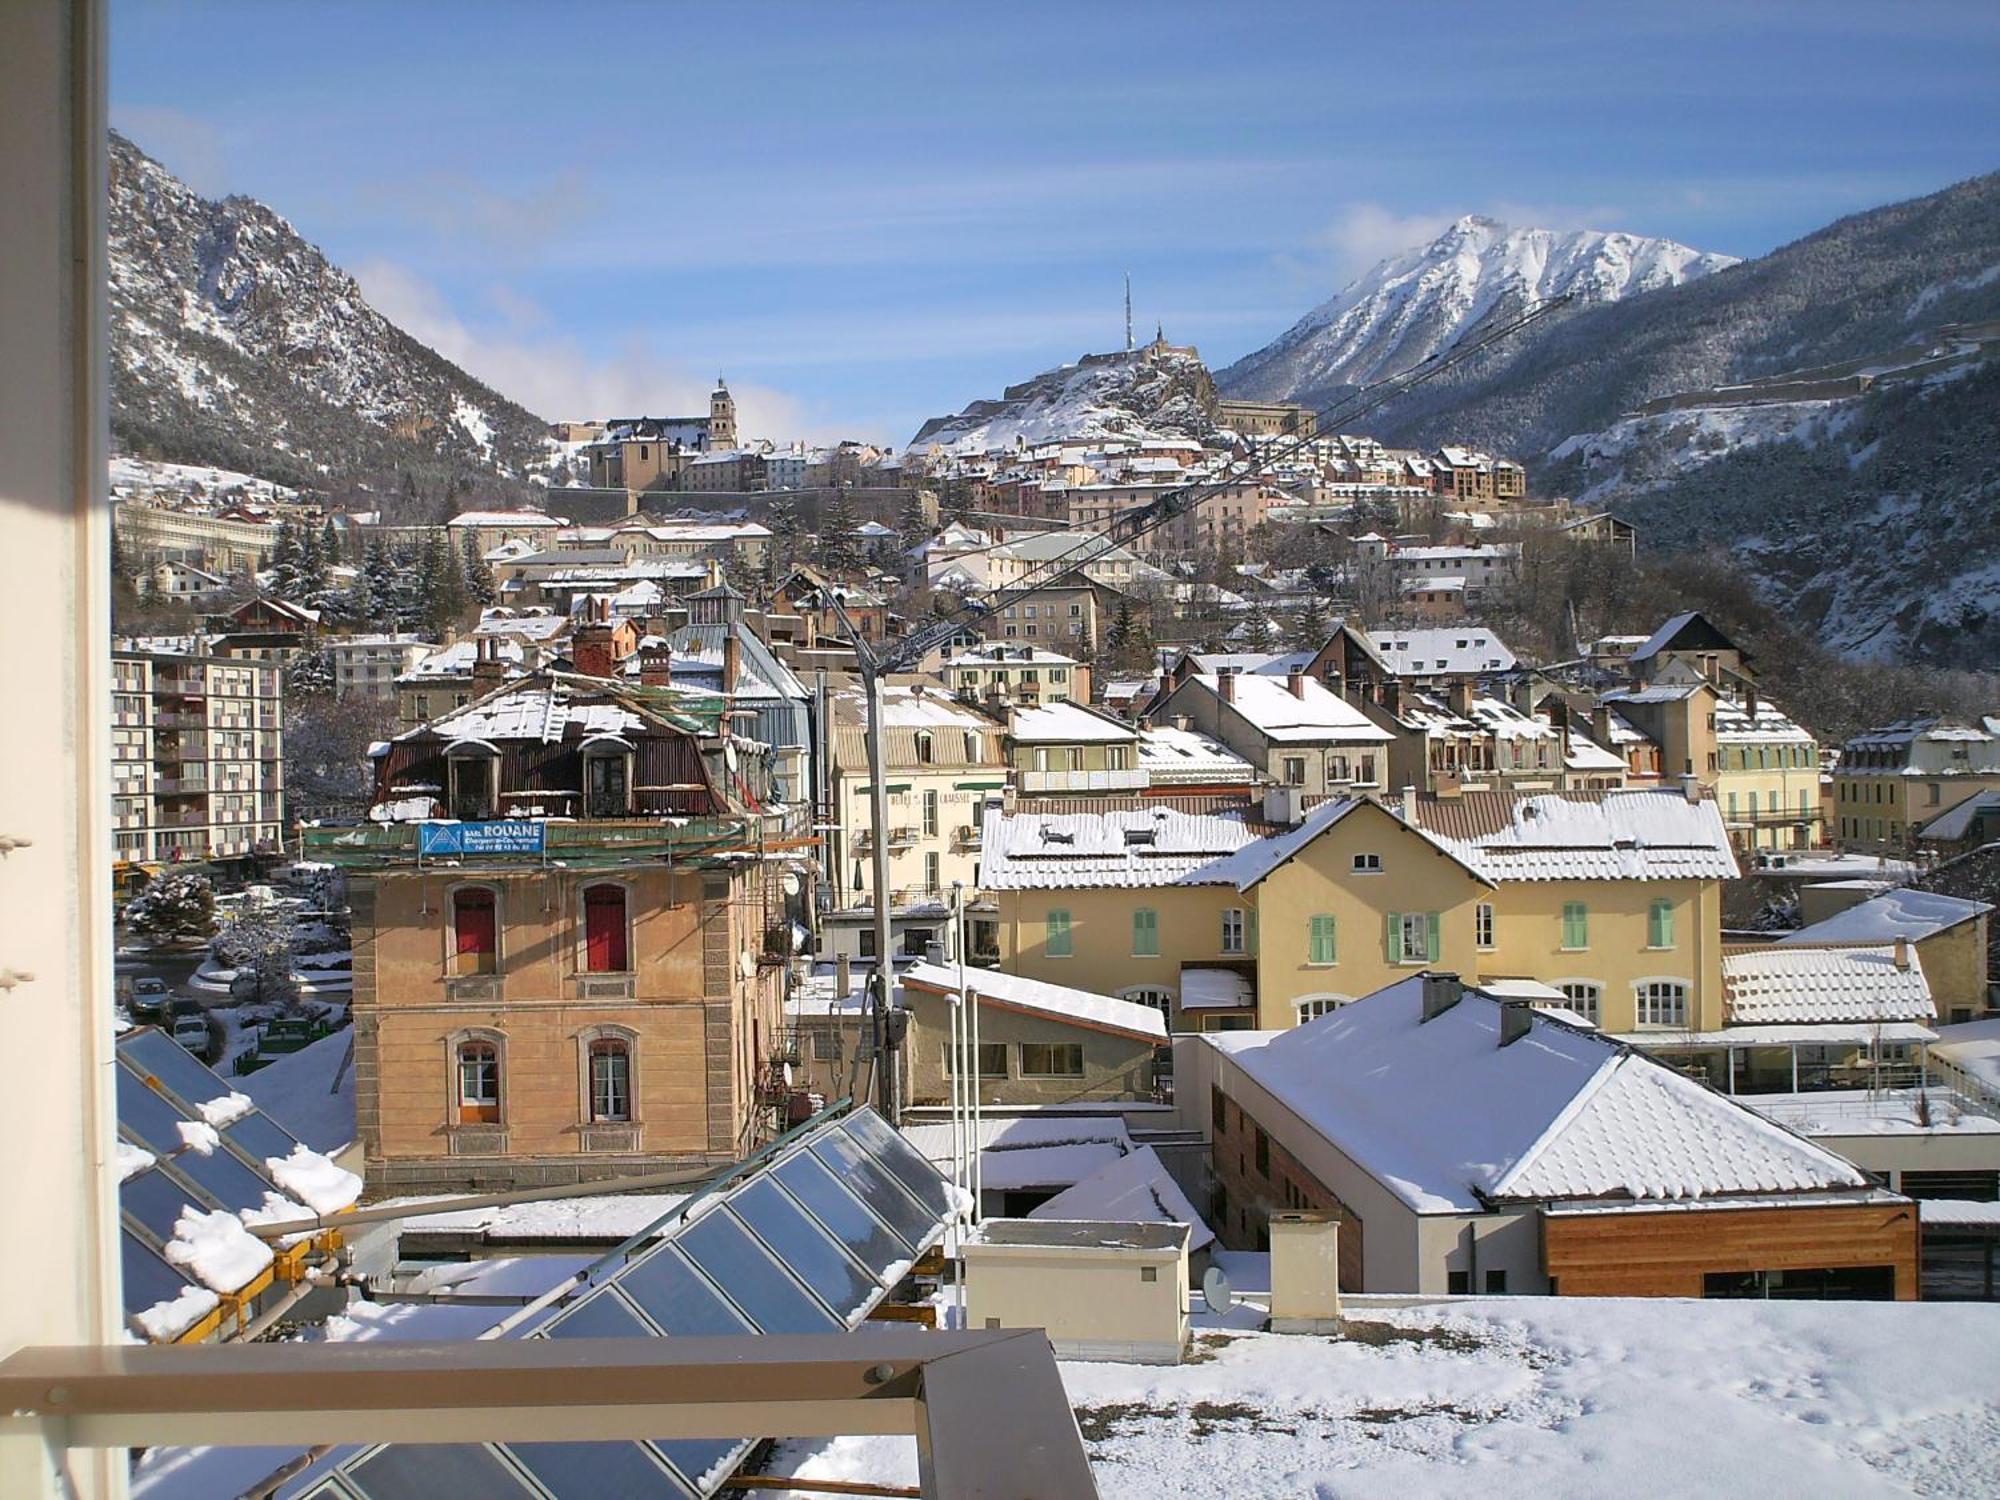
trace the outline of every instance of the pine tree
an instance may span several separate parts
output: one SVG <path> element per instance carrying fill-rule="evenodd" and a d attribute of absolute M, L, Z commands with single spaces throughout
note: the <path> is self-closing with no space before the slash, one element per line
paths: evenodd
<path fill-rule="evenodd" d="M 332 520 L 329 516 L 322 527 L 320 542 L 322 558 L 329 567 L 339 564 L 343 559 L 339 534 Z"/>
<path fill-rule="evenodd" d="M 319 534 L 306 525 L 299 529 L 299 551 L 298 568 L 300 597 L 310 603 L 324 593 L 327 582 L 327 564 Z"/>
<path fill-rule="evenodd" d="M 1121 599 L 1116 616 L 1107 634 L 1107 644 L 1114 653 L 1122 653 L 1131 641 L 1134 628 L 1134 623 L 1130 599 Z"/>
<path fill-rule="evenodd" d="M 269 571 L 269 585 L 271 592 L 281 599 L 296 600 L 302 596 L 301 579 L 301 555 L 297 536 L 289 520 L 282 520 L 280 524 L 271 555 Z"/>
<path fill-rule="evenodd" d="M 818 555 L 821 562 L 829 568 L 845 570 L 859 567 L 861 560 L 860 550 L 854 534 L 860 523 L 850 501 L 844 492 L 838 492 L 822 511 L 820 529 L 818 533 Z"/>
<path fill-rule="evenodd" d="M 494 603 L 496 596 L 492 571 L 482 557 L 477 534 L 468 529 L 464 538 L 461 551 L 461 566 L 466 597 L 472 604 L 483 608 Z"/>
<path fill-rule="evenodd" d="M 1258 604 L 1254 607 L 1245 621 L 1244 632 L 1245 643 L 1250 650 L 1261 652 L 1272 650 L 1276 642 L 1276 632 L 1272 620 L 1262 605 Z"/>
<path fill-rule="evenodd" d="M 386 542 L 377 537 L 369 540 L 361 570 L 359 590 L 365 597 L 366 607 L 358 612 L 356 618 L 363 621 L 394 619 L 401 604 L 399 582 L 401 575 L 399 561 Z"/>
<path fill-rule="evenodd" d="M 214 931 L 214 899 L 212 885 L 205 876 L 190 872 L 164 874 L 150 883 L 126 908 L 126 922 L 134 933 L 151 944 L 208 937 Z"/>
<path fill-rule="evenodd" d="M 1309 602 L 1299 615 L 1296 626 L 1299 647 L 1316 649 L 1324 643 L 1331 629 L 1329 619 L 1323 606 L 1318 599 Z"/>

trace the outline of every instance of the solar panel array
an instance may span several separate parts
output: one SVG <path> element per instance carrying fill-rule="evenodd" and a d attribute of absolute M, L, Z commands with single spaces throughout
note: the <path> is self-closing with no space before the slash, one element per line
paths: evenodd
<path fill-rule="evenodd" d="M 120 1138 L 152 1155 L 154 1162 L 124 1179 L 120 1186 L 124 1307 L 128 1318 L 202 1284 L 162 1253 L 175 1237 L 175 1224 L 185 1210 L 262 1210 L 268 1195 L 292 1198 L 271 1176 L 266 1159 L 289 1157 L 301 1143 L 270 1117 L 253 1108 L 218 1129 L 219 1143 L 207 1153 L 189 1144 L 180 1126 L 204 1121 L 200 1108 L 235 1093 L 231 1085 L 159 1030 L 148 1027 L 129 1032 L 117 1041 L 116 1099 Z"/>
<path fill-rule="evenodd" d="M 951 1188 L 938 1171 L 872 1110 L 863 1109 L 816 1127 L 785 1147 L 766 1167 L 724 1192 L 691 1203 L 681 1224 L 644 1249 L 594 1268 L 584 1287 L 556 1310 L 520 1331 L 527 1337 L 572 1338 L 828 1333 L 854 1328 L 903 1279 L 913 1261 L 939 1240 L 952 1210 Z M 583 1442 L 440 1445 L 400 1444 L 338 1451 L 279 1491 L 279 1500 L 437 1500 L 438 1496 L 546 1497 L 550 1500 L 684 1500 L 713 1493 L 752 1444 L 732 1438 L 621 1443 Z"/>

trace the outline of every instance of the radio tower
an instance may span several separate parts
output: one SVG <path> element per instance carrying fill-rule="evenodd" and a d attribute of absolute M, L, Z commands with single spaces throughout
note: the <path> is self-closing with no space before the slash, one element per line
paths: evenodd
<path fill-rule="evenodd" d="M 1125 273 L 1125 352 L 1132 352 L 1134 346 L 1132 312 L 1130 271 Z"/>

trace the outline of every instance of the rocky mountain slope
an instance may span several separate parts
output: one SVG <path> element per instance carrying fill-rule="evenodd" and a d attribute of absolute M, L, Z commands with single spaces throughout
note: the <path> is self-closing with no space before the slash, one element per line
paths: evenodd
<path fill-rule="evenodd" d="M 1214 433 L 1217 396 L 1214 382 L 1196 350 L 1158 340 L 1132 351 L 1090 355 L 1006 388 L 1000 400 L 975 400 L 957 415 L 932 418 L 917 432 L 909 447 L 920 452 L 936 447 L 970 454 L 1066 439 L 1111 436 L 1175 436 L 1199 440 Z"/>
<path fill-rule="evenodd" d="M 355 282 L 274 212 L 251 198 L 202 199 L 128 140 L 113 133 L 110 157 L 110 323 L 113 439 L 121 449 L 141 456 L 236 469 L 295 486 L 396 495 L 413 488 L 433 507 L 474 488 L 483 496 L 504 496 L 551 463 L 546 424 L 422 345 L 369 306 Z"/>
<path fill-rule="evenodd" d="M 1320 409 L 1345 389 L 1401 374 L 1455 344 L 1499 326 L 1555 297 L 1568 294 L 1575 300 L 1564 313 L 1700 278 L 1736 263 L 1732 257 L 1703 253 L 1676 242 L 1618 233 L 1512 228 L 1485 217 L 1467 215 L 1428 244 L 1385 260 L 1304 317 L 1276 341 L 1219 372 L 1217 382 L 1231 396 L 1300 402 Z"/>

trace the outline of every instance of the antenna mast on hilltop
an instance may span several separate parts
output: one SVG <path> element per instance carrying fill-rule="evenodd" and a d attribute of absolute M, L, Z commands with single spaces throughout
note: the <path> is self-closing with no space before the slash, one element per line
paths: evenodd
<path fill-rule="evenodd" d="M 1130 353 L 1134 348 L 1130 274 L 1128 270 L 1125 274 L 1125 350 Z"/>

